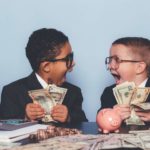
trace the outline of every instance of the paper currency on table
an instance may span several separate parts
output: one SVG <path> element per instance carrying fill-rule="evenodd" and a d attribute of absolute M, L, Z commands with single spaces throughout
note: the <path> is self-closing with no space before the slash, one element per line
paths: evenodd
<path fill-rule="evenodd" d="M 138 147 L 134 144 L 127 142 L 124 140 L 122 139 L 129 138 L 137 138 L 137 135 L 129 134 L 102 134 L 98 135 L 86 134 L 88 135 L 81 134 L 77 134 L 75 135 L 63 136 L 59 136 L 42 141 L 41 141 L 38 143 L 25 145 L 14 147 L 16 148 L 11 150 L 31 150 L 29 149 L 35 150 L 39 149 L 40 150 L 48 150 L 52 149 L 67 150 L 89 150 L 110 149 L 123 148 L 134 148 Z"/>
<path fill-rule="evenodd" d="M 3 143 L 2 141 L 0 144 L 0 148 L 1 150 L 5 150 L 15 148 L 20 145 L 22 144 L 18 142 L 19 143 L 14 142 L 16 143 L 12 143 L 8 142 L 9 143 L 5 142 Z"/>
<path fill-rule="evenodd" d="M 51 95 L 51 97 L 55 103 L 56 104 L 62 104 L 62 103 L 67 92 L 67 89 L 65 88 L 59 87 L 53 84 L 49 84 L 47 88 L 47 89 Z"/>
<path fill-rule="evenodd" d="M 146 130 L 130 130 L 129 133 L 136 134 L 141 134 L 139 133 L 145 134 L 143 133 L 148 134 L 150 135 L 150 129 Z"/>
<path fill-rule="evenodd" d="M 53 121 L 53 120 L 50 114 L 53 107 L 54 105 L 55 107 L 55 103 L 50 94 L 48 90 L 44 89 L 37 89 L 39 90 L 34 90 L 28 91 L 29 95 L 32 99 L 34 103 L 41 105 L 41 106 L 45 111 L 46 114 L 45 115 L 42 119 L 43 122 L 48 122 Z"/>
<path fill-rule="evenodd" d="M 36 149 L 42 150 L 57 149 L 62 150 L 60 149 L 71 150 L 80 150 L 78 149 L 85 150 L 92 150 L 107 149 L 126 148 L 136 148 L 138 147 L 144 149 L 149 149 L 150 147 L 150 135 L 148 134 L 118 134 L 115 133 L 111 134 L 104 134 L 96 135 L 86 134 L 88 135 L 81 134 L 65 136 L 59 136 L 42 141 L 38 143 L 25 145 L 15 147 L 15 150 L 28 150 L 32 149 L 32 150 Z"/>
<path fill-rule="evenodd" d="M 140 148 L 146 150 L 150 149 L 150 135 L 146 133 L 142 133 L 144 134 L 141 133 L 139 134 L 138 134 L 135 136 L 128 138 L 130 137 L 126 137 L 121 140 L 127 141 L 127 142 L 132 144 L 135 145 L 135 146 Z"/>
<path fill-rule="evenodd" d="M 43 142 L 31 144 L 19 146 L 11 149 L 12 150 L 82 150 L 82 148 L 84 148 L 87 144 L 83 142 L 78 142 L 74 143 L 65 141 L 60 141 L 54 138 L 55 139 L 52 139 L 47 142 Z"/>

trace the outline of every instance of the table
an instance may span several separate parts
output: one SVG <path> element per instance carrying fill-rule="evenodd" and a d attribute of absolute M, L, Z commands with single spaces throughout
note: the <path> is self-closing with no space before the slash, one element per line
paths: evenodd
<path fill-rule="evenodd" d="M 64 123 L 66 124 L 58 123 L 50 123 L 50 124 L 61 127 L 74 128 L 76 128 L 82 131 L 84 135 L 85 134 L 102 134 L 102 133 L 98 131 L 98 127 L 96 123 L 97 122 L 84 122 L 80 123 L 71 123 L 73 124 L 67 123 L 68 124 Z M 129 130 L 145 130 L 149 128 L 150 126 L 149 124 L 145 125 L 145 126 L 129 125 L 128 126 L 124 124 L 120 127 L 119 131 L 120 130 L 119 134 L 120 133 L 128 133 Z M 31 142 L 27 139 L 25 139 L 21 141 L 23 145 L 26 144 L 30 143 Z M 119 148 L 121 149 L 116 149 L 119 150 L 127 150 L 127 148 Z M 134 150 L 136 149 L 137 150 L 142 150 L 139 148 L 135 148 Z"/>
<path fill-rule="evenodd" d="M 98 131 L 98 127 L 96 123 L 97 122 L 81 122 L 83 123 L 65 124 L 55 124 L 54 122 L 54 125 L 64 127 L 72 128 L 76 128 L 82 131 L 84 135 L 85 134 L 102 134 L 102 133 Z M 130 129 L 131 130 L 145 130 L 150 128 L 150 124 L 144 125 L 145 126 L 130 125 L 122 124 L 122 125 L 119 129 L 119 133 L 128 133 Z"/>

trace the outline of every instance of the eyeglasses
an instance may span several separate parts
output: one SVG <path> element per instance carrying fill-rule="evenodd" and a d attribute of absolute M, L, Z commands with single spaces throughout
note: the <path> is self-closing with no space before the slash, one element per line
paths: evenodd
<path fill-rule="evenodd" d="M 58 59 L 50 59 L 47 61 L 51 62 L 64 61 L 66 62 L 66 65 L 69 70 L 72 66 L 73 60 L 73 52 L 69 54 L 66 56 L 66 57 Z"/>
<path fill-rule="evenodd" d="M 111 57 L 106 57 L 105 59 L 105 63 L 108 71 L 109 67 L 109 66 L 111 63 L 115 66 L 116 70 L 118 68 L 120 63 L 129 62 L 134 63 L 141 62 L 143 61 L 135 60 L 125 60 L 118 58 L 120 57 L 114 56 L 109 56 Z"/>

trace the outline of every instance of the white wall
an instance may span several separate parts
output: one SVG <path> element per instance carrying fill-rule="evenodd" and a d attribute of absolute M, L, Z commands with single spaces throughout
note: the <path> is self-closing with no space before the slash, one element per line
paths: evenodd
<path fill-rule="evenodd" d="M 29 36 L 33 31 L 43 27 L 50 28 L 55 28 L 64 32 L 69 37 L 75 56 L 76 65 L 73 72 L 68 75 L 68 80 L 73 83 L 81 87 L 83 93 L 84 99 L 83 107 L 89 120 L 91 121 L 95 121 L 96 112 L 100 106 L 100 95 L 105 87 L 113 83 L 113 79 L 105 67 L 104 60 L 108 53 L 111 43 L 118 38 L 126 36 L 142 36 L 150 39 L 150 1 L 148 0 L 23 0 L 0 0 L 0 77 L 0 94 L 3 86 L 11 82 L 27 75 L 31 72 L 31 68 L 25 56 L 25 47 Z"/>

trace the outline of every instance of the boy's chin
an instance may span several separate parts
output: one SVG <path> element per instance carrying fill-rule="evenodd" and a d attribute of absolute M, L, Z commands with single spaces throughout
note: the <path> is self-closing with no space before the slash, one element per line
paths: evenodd
<path fill-rule="evenodd" d="M 66 76 L 64 76 L 58 84 L 61 86 L 66 80 Z"/>
<path fill-rule="evenodd" d="M 120 82 L 120 80 L 116 80 L 115 83 L 116 81 L 116 85 L 122 84 Z"/>
<path fill-rule="evenodd" d="M 122 84 L 124 81 L 122 80 L 116 80 L 115 79 L 116 85 Z"/>

